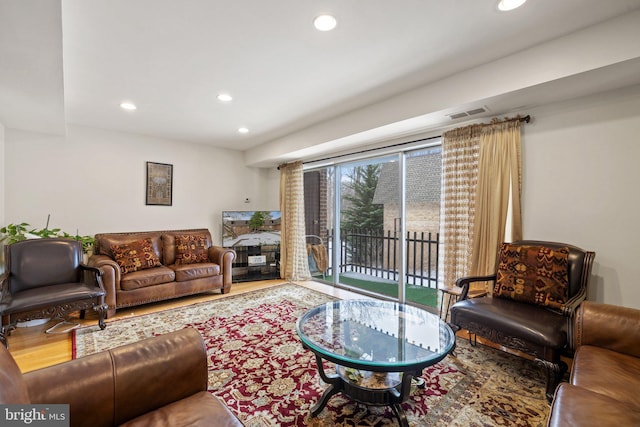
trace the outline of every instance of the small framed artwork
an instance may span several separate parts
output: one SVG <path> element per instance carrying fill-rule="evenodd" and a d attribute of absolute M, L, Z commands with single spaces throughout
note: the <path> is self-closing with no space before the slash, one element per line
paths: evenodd
<path fill-rule="evenodd" d="M 146 162 L 146 205 L 157 205 L 172 206 L 172 191 L 173 169 L 173 165 L 160 163 Z"/>

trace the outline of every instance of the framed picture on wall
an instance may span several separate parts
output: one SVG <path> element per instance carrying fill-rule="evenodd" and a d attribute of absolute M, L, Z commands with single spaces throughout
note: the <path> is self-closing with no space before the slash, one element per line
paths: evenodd
<path fill-rule="evenodd" d="M 172 191 L 173 169 L 173 165 L 160 163 L 146 162 L 146 205 L 157 205 L 172 206 Z"/>

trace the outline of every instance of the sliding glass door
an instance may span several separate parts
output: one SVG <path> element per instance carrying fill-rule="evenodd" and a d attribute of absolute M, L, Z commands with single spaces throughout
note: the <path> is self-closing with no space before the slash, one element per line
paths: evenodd
<path fill-rule="evenodd" d="M 385 218 L 397 218 L 399 201 L 398 163 L 399 155 L 371 159 L 340 165 L 336 168 L 336 175 L 339 179 L 335 189 L 336 210 L 339 220 L 338 230 L 333 230 L 333 240 L 338 242 L 339 246 L 334 249 L 334 259 L 339 265 L 339 283 L 355 287 L 364 291 L 398 298 L 398 287 L 400 276 L 398 269 L 400 252 L 397 242 L 397 234 L 390 230 Z"/>
<path fill-rule="evenodd" d="M 309 263 L 314 278 L 368 293 L 427 306 L 436 307 L 440 181 L 440 146 L 432 147 L 350 162 L 346 162 L 318 169 L 310 169 L 305 172 L 305 208 L 308 246 L 310 250 Z M 324 261 L 317 253 L 326 253 Z"/>

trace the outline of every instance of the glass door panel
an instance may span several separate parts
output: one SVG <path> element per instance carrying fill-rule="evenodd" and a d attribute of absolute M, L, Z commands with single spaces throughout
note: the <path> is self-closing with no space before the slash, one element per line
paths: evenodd
<path fill-rule="evenodd" d="M 398 298 L 399 268 L 398 223 L 399 191 L 400 187 L 398 163 L 398 155 L 339 165 L 339 194 L 340 232 L 339 283 L 357 288 L 363 291 Z"/>
<path fill-rule="evenodd" d="M 437 309 L 437 284 L 438 278 L 441 148 L 436 146 L 386 156 L 305 171 L 305 206 L 307 245 L 325 252 L 325 263 L 320 262 L 311 250 L 309 256 L 309 265 L 313 278 L 350 287 L 363 292 L 381 295 Z"/>

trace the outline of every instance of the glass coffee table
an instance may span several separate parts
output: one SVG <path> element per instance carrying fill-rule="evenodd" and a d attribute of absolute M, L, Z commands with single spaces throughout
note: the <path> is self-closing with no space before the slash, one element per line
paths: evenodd
<path fill-rule="evenodd" d="M 319 400 L 311 409 L 311 416 L 318 415 L 333 395 L 340 392 L 358 402 L 370 405 L 390 406 L 402 426 L 409 426 L 401 404 L 409 398 L 413 378 L 418 380 L 417 386 L 425 386 L 419 381 L 423 369 L 440 361 L 455 348 L 455 336 L 451 328 L 436 315 L 416 307 L 389 301 L 367 300 L 340 300 L 313 307 L 299 318 L 296 329 L 304 347 L 314 353 L 320 377 L 329 385 Z M 336 373 L 326 373 L 323 366 L 323 360 L 336 363 Z"/>

